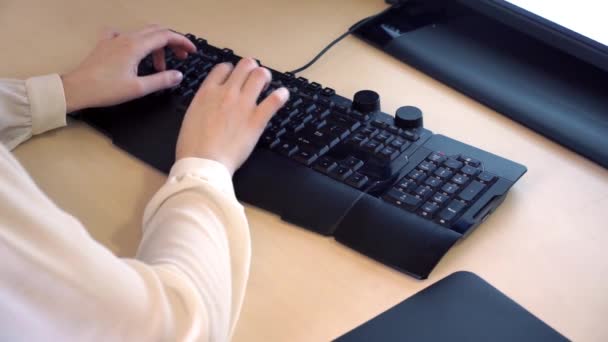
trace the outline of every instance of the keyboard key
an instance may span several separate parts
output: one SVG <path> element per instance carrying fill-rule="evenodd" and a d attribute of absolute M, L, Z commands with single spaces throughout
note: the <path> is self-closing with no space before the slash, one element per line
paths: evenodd
<path fill-rule="evenodd" d="M 445 155 L 441 154 L 437 152 L 434 152 L 428 156 L 427 159 L 428 160 L 436 163 L 437 164 L 443 163 L 442 162 L 447 159 L 446 158 Z"/>
<path fill-rule="evenodd" d="M 331 115 L 326 119 L 330 122 L 334 124 L 345 128 L 352 131 L 356 130 L 361 124 L 359 121 L 353 118 L 345 116 L 346 115 L 339 115 L 333 114 L 335 115 Z"/>
<path fill-rule="evenodd" d="M 463 162 L 471 166 L 476 168 L 480 166 L 481 164 L 481 162 L 480 161 L 467 156 L 460 155 L 458 159 Z"/>
<path fill-rule="evenodd" d="M 392 188 L 383 198 L 391 203 L 395 204 L 407 210 L 413 211 L 419 206 L 422 201 L 418 198 L 413 195 L 404 193 L 399 190 Z"/>
<path fill-rule="evenodd" d="M 434 214 L 438 211 L 439 207 L 436 203 L 432 202 L 425 202 L 420 209 L 419 214 L 424 217 L 428 218 L 432 218 Z"/>
<path fill-rule="evenodd" d="M 293 159 L 307 166 L 309 166 L 319 157 L 314 152 L 310 151 L 300 148 L 300 150 L 293 155 L 292 156 Z"/>
<path fill-rule="evenodd" d="M 326 129 L 330 134 L 331 135 L 336 137 L 341 140 L 347 137 L 350 133 L 349 129 L 346 128 L 338 125 L 333 125 L 329 124 L 325 126 L 320 130 Z"/>
<path fill-rule="evenodd" d="M 432 201 L 436 203 L 440 206 L 447 202 L 448 201 L 450 197 L 440 193 L 437 193 L 432 196 Z"/>
<path fill-rule="evenodd" d="M 410 130 L 406 130 L 402 132 L 401 131 L 400 136 L 408 140 L 412 141 L 416 141 L 419 139 L 419 135 L 416 133 Z"/>
<path fill-rule="evenodd" d="M 418 169 L 420 169 L 426 172 L 430 172 L 434 171 L 437 167 L 434 163 L 426 161 L 424 161 L 418 165 Z"/>
<path fill-rule="evenodd" d="M 358 189 L 362 189 L 367 183 L 368 181 L 368 177 L 364 175 L 357 173 L 353 173 L 350 177 L 346 179 L 346 183 Z"/>
<path fill-rule="evenodd" d="M 412 170 L 408 175 L 409 178 L 417 182 L 421 182 L 426 178 L 426 174 L 422 171 L 418 170 Z"/>
<path fill-rule="evenodd" d="M 451 181 L 453 183 L 461 186 L 465 184 L 469 181 L 469 178 L 467 176 L 460 174 L 458 174 L 454 176 Z"/>
<path fill-rule="evenodd" d="M 482 192 L 486 185 L 482 183 L 477 181 L 472 181 L 458 196 L 458 197 L 465 201 L 469 202 L 473 200 L 478 194 Z"/>
<path fill-rule="evenodd" d="M 323 96 L 330 97 L 334 95 L 336 91 L 331 88 L 324 88 L 321 93 Z"/>
<path fill-rule="evenodd" d="M 272 134 L 265 134 L 260 138 L 259 145 L 259 146 L 273 149 L 276 145 L 278 145 L 280 141 Z"/>
<path fill-rule="evenodd" d="M 315 163 L 314 169 L 323 173 L 328 173 L 337 167 L 337 163 L 332 158 L 328 157 L 323 157 L 319 159 L 318 160 L 316 164 Z"/>
<path fill-rule="evenodd" d="M 398 134 L 402 132 L 403 131 L 399 128 L 391 125 L 386 128 L 387 131 L 393 134 Z"/>
<path fill-rule="evenodd" d="M 401 152 L 402 152 L 409 147 L 410 144 L 411 143 L 400 138 L 396 138 L 398 139 L 394 139 L 389 145 L 394 148 Z"/>
<path fill-rule="evenodd" d="M 440 189 L 444 192 L 449 195 L 453 195 L 454 194 L 459 190 L 459 186 L 456 185 L 451 183 L 447 183 Z"/>
<path fill-rule="evenodd" d="M 364 164 L 364 162 L 354 157 L 350 156 L 341 162 L 340 164 L 351 169 L 355 171 L 359 170 Z"/>
<path fill-rule="evenodd" d="M 466 165 L 459 171 L 466 175 L 470 176 L 474 176 L 480 173 L 481 171 L 478 169 L 469 165 Z"/>
<path fill-rule="evenodd" d="M 375 128 L 371 127 L 365 127 L 358 132 L 365 135 L 369 138 L 371 138 L 378 134 L 379 130 Z"/>
<path fill-rule="evenodd" d="M 357 133 L 348 140 L 349 144 L 356 146 L 361 146 L 370 140 L 364 135 L 360 133 Z"/>
<path fill-rule="evenodd" d="M 432 191 L 430 188 L 421 185 L 415 190 L 415 194 L 419 196 L 421 199 L 425 200 L 432 195 Z"/>
<path fill-rule="evenodd" d="M 496 177 L 492 174 L 488 172 L 484 171 L 485 172 L 480 173 L 477 178 L 481 181 L 487 183 L 489 183 L 493 181 Z"/>
<path fill-rule="evenodd" d="M 396 185 L 404 192 L 409 192 L 414 190 L 417 186 L 416 182 L 413 181 L 408 179 L 403 179 Z"/>
<path fill-rule="evenodd" d="M 455 159 L 449 158 L 445 161 L 444 161 L 443 165 L 452 169 L 458 170 L 462 168 L 464 165 L 463 163 Z"/>
<path fill-rule="evenodd" d="M 289 157 L 298 151 L 298 146 L 292 143 L 288 142 L 282 142 L 276 146 L 276 150 L 281 154 L 286 156 Z"/>
<path fill-rule="evenodd" d="M 433 188 L 436 188 L 440 186 L 443 182 L 441 179 L 434 177 L 430 177 L 426 180 L 425 184 Z"/>
<path fill-rule="evenodd" d="M 343 166 L 338 166 L 330 171 L 329 174 L 332 177 L 338 180 L 343 181 L 347 178 L 351 176 L 353 172 L 350 168 Z"/>
<path fill-rule="evenodd" d="M 387 144 L 394 139 L 394 136 L 390 134 L 387 132 L 381 132 L 374 137 L 374 139 L 384 144 Z"/>
<path fill-rule="evenodd" d="M 376 155 L 381 159 L 387 161 L 391 161 L 398 157 L 398 156 L 400 152 L 397 150 L 391 147 L 384 147 L 383 149 L 379 151 Z"/>
<path fill-rule="evenodd" d="M 448 169 L 441 167 L 435 171 L 434 174 L 438 177 L 445 180 L 451 178 L 453 174 L 453 172 Z"/>
<path fill-rule="evenodd" d="M 438 218 L 439 223 L 448 226 L 465 207 L 464 203 L 457 200 L 454 200 L 449 203 L 447 207 L 445 208 L 439 213 Z"/>
<path fill-rule="evenodd" d="M 363 150 L 374 154 L 382 149 L 384 146 L 380 143 L 374 140 L 371 140 L 364 144 L 363 143 L 362 150 Z"/>
<path fill-rule="evenodd" d="M 382 129 L 386 128 L 388 126 L 387 123 L 384 122 L 380 120 L 377 119 L 371 122 L 371 124 L 375 127 Z"/>

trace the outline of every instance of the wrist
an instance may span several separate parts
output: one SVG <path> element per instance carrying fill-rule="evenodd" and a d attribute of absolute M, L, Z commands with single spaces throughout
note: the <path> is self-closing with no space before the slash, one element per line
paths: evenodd
<path fill-rule="evenodd" d="M 78 77 L 72 73 L 67 73 L 69 74 L 62 75 L 61 78 L 63 85 L 65 97 L 66 105 L 66 109 L 67 113 L 69 113 L 84 109 L 88 106 L 85 100 L 86 93 L 83 93 L 83 82 L 78 81 Z"/>

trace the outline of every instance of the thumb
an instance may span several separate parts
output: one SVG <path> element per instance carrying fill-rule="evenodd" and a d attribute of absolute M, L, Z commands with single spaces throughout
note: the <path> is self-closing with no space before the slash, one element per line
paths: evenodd
<path fill-rule="evenodd" d="M 140 95 L 144 96 L 157 91 L 176 86 L 181 83 L 183 77 L 182 73 L 176 70 L 169 70 L 161 72 L 146 76 L 139 77 Z"/>

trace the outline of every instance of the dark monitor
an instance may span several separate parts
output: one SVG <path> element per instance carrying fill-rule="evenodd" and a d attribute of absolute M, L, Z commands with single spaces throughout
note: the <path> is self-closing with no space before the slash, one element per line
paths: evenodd
<path fill-rule="evenodd" d="M 608 31 L 602 27 L 602 1 L 486 0 L 406 0 L 388 10 L 356 27 L 354 34 L 358 37 L 459 91 L 607 168 L 608 164 L 608 42 Z"/>
<path fill-rule="evenodd" d="M 524 0 L 459 0 L 464 4 L 496 19 L 522 32 L 533 36 L 552 46 L 567 52 L 598 67 L 608 71 L 608 28 L 605 22 L 605 2 L 595 0 L 567 1 Z"/>

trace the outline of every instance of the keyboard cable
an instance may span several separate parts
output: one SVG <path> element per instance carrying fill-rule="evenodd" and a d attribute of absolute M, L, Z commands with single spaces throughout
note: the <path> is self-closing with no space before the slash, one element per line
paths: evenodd
<path fill-rule="evenodd" d="M 354 25 L 347 31 L 334 40 L 316 55 L 313 59 L 303 66 L 294 70 L 289 72 L 297 74 L 313 65 L 316 62 L 328 51 L 335 45 L 342 40 L 351 34 L 364 25 L 388 11 L 398 5 L 392 5 L 378 13 L 367 18 L 363 19 Z"/>

